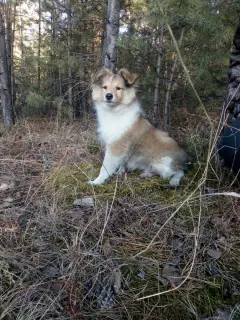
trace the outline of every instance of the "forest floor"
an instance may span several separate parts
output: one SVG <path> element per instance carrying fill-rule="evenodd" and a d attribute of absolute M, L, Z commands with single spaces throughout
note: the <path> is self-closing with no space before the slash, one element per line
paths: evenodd
<path fill-rule="evenodd" d="M 134 172 L 121 177 L 115 176 L 102 186 L 93 187 L 86 182 L 96 175 L 101 165 L 102 151 L 96 139 L 95 128 L 92 121 L 70 123 L 28 119 L 18 124 L 10 131 L 0 129 L 0 319 L 8 320 L 73 319 L 164 319 L 169 320 L 208 319 L 240 319 L 240 213 L 239 184 L 227 170 L 216 168 L 214 160 L 208 157 L 209 130 L 198 127 L 177 135 L 184 139 L 194 156 L 194 165 L 186 175 L 178 188 L 170 188 L 167 181 L 154 177 L 143 180 Z"/>

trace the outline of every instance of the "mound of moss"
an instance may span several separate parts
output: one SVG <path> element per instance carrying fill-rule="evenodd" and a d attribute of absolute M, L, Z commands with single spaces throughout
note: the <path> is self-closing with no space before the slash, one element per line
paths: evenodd
<path fill-rule="evenodd" d="M 115 175 L 109 179 L 102 185 L 90 185 L 88 181 L 98 176 L 101 164 L 94 166 L 84 162 L 73 165 L 69 165 L 54 167 L 46 182 L 47 186 L 55 189 L 55 191 L 61 194 L 60 198 L 65 201 L 71 201 L 77 197 L 88 196 L 93 196 L 102 199 L 111 199 L 115 195 L 118 197 L 132 196 L 130 197 L 140 197 L 150 202 L 167 202 L 168 204 L 175 203 L 182 200 L 182 197 L 188 193 L 193 188 L 186 185 L 192 181 L 192 172 L 189 177 L 183 179 L 180 186 L 176 188 L 171 188 L 168 180 L 161 179 L 158 175 L 145 179 L 140 177 L 138 172 L 133 172 L 120 176 Z"/>

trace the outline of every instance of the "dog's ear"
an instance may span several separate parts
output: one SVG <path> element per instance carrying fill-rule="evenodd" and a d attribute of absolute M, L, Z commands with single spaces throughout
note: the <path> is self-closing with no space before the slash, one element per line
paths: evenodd
<path fill-rule="evenodd" d="M 129 87 L 133 86 L 137 84 L 138 76 L 135 74 L 130 73 L 127 69 L 126 69 L 123 68 L 118 71 L 118 73 L 121 77 L 122 76 L 125 81 L 127 87 Z"/>
<path fill-rule="evenodd" d="M 101 85 L 102 83 L 102 81 L 103 77 L 104 77 L 108 75 L 112 75 L 112 74 L 111 70 L 110 70 L 106 68 L 103 68 L 98 71 L 98 72 L 91 75 L 92 84 L 95 85 L 93 84 L 97 85 Z"/>

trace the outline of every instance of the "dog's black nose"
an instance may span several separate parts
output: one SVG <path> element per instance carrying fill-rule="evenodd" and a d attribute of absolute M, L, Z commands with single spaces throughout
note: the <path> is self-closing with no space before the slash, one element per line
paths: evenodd
<path fill-rule="evenodd" d="M 106 94 L 106 98 L 108 101 L 112 100 L 113 96 L 113 94 L 109 93 Z"/>

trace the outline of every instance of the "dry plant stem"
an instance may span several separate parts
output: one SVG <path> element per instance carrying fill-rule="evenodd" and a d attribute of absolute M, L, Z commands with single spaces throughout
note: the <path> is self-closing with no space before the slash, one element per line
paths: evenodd
<path fill-rule="evenodd" d="M 168 223 L 178 212 L 181 208 L 182 207 L 190 200 L 198 199 L 203 197 L 218 196 L 230 196 L 238 198 L 240 198 L 240 194 L 239 194 L 235 192 L 226 192 L 218 193 L 206 194 L 195 197 L 192 197 L 195 193 L 201 186 L 204 182 L 204 179 L 201 184 L 198 185 L 195 189 L 179 206 L 170 216 L 165 222 L 158 230 L 150 242 L 145 249 L 133 256 L 133 258 L 135 258 L 140 255 L 144 253 L 153 246 L 159 242 L 154 242 L 154 241 L 158 236 L 163 229 Z"/>
<path fill-rule="evenodd" d="M 110 208 L 109 207 L 109 211 L 107 206 L 106 210 L 106 214 L 103 228 L 99 239 L 97 243 L 97 247 L 100 243 L 102 245 L 104 235 L 106 227 L 108 223 L 110 216 L 113 206 L 116 196 L 117 189 L 118 185 L 118 177 L 117 175 L 116 184 L 115 182 L 115 187 L 113 196 Z"/>
<path fill-rule="evenodd" d="M 42 167 L 42 163 L 36 162 L 38 161 L 28 160 L 20 160 L 19 158 L 19 160 L 7 158 L 3 158 L 5 159 L 0 159 L 1 162 L 10 162 L 23 163 L 27 163 L 31 164 L 31 163 L 35 165 L 41 165 Z"/>
<path fill-rule="evenodd" d="M 201 190 L 201 186 L 202 187 L 206 180 L 209 165 L 212 153 L 214 149 L 217 139 L 217 134 L 212 140 L 213 130 L 213 125 L 211 120 L 193 84 L 181 55 L 178 44 L 174 36 L 171 27 L 167 22 L 167 27 L 174 43 L 177 52 L 179 56 L 180 61 L 190 84 L 201 106 L 202 107 L 211 127 L 210 134 L 210 139 L 208 147 L 208 153 L 207 157 L 206 166 L 201 179 L 198 185 L 194 190 L 179 206 L 171 215 L 159 229 L 154 236 L 151 241 L 146 248 L 136 255 L 134 256 L 136 257 L 142 254 L 148 250 L 153 244 L 154 246 L 154 241 L 161 231 L 186 203 L 190 200 L 197 190 Z M 197 229 L 195 233 L 195 243 L 193 257 L 190 269 L 184 280 L 176 287 L 165 291 L 139 298 L 136 300 L 141 300 L 161 295 L 177 290 L 187 281 L 190 276 L 193 269 L 197 253 L 198 241 L 199 233 L 201 218 L 201 209 L 198 218 L 198 222 Z M 164 15 L 161 5 L 160 9 Z M 211 142 L 215 142 L 214 144 Z M 201 194 L 200 199 L 201 201 Z"/>
<path fill-rule="evenodd" d="M 44 181 L 42 181 L 44 182 L 40 184 L 40 185 L 35 191 L 26 204 L 24 208 L 24 210 L 26 210 L 32 201 L 34 197 L 41 188 L 42 187 L 43 187 L 45 183 L 51 179 L 51 176 L 50 176 Z M 65 158 L 67 154 L 67 149 L 64 155 L 59 163 L 58 167 L 56 168 L 60 170 L 61 164 L 64 159 Z"/>
<path fill-rule="evenodd" d="M 159 236 L 160 233 L 163 229 L 169 222 L 178 212 L 188 201 L 192 199 L 192 197 L 195 193 L 202 185 L 205 181 L 203 180 L 193 191 L 179 206 L 169 217 L 165 222 L 158 230 L 154 236 L 151 241 L 144 250 L 143 250 L 134 256 L 132 257 L 134 258 L 138 256 L 143 254 L 144 253 L 153 246 L 154 246 L 155 242 L 154 244 L 155 239 Z"/>
<path fill-rule="evenodd" d="M 206 178 L 206 174 L 208 171 L 209 162 L 211 158 L 211 156 L 215 146 L 216 145 L 212 143 L 212 141 L 216 142 L 217 141 L 217 137 L 216 133 L 214 139 L 212 139 L 213 133 L 213 125 L 212 121 L 207 112 L 206 109 L 201 100 L 190 77 L 189 74 L 188 70 L 184 62 L 179 49 L 179 46 L 175 37 L 173 33 L 172 29 L 168 23 L 167 22 L 167 27 L 174 43 L 176 50 L 179 56 L 179 59 L 181 63 L 189 83 L 191 86 L 195 95 L 199 102 L 208 120 L 211 127 L 210 134 L 210 138 L 208 148 L 208 155 L 206 163 L 206 167 L 203 175 L 205 176 L 204 181 Z M 160 9 L 162 13 L 163 15 L 164 13 L 162 8 L 160 5 Z"/>
<path fill-rule="evenodd" d="M 233 197 L 240 198 L 240 194 L 235 192 L 221 192 L 219 193 L 215 193 L 203 195 L 204 196 L 229 196 Z"/>
<path fill-rule="evenodd" d="M 207 112 L 206 109 L 201 100 L 189 75 L 189 72 L 184 62 L 180 52 L 178 43 L 173 33 L 172 29 L 168 23 L 167 22 L 167 27 L 174 43 L 176 50 L 179 56 L 179 58 L 185 73 L 187 77 L 188 81 L 192 88 L 203 110 L 210 124 L 212 123 L 212 121 Z M 162 13 L 163 13 L 162 7 L 161 9 Z"/>
<path fill-rule="evenodd" d="M 192 272 L 195 262 L 197 254 L 198 243 L 200 227 L 201 219 L 201 208 L 200 211 L 198 218 L 198 223 L 196 229 L 194 233 L 194 248 L 192 262 L 189 270 L 186 276 L 182 282 L 177 286 L 171 289 L 160 292 L 139 298 L 137 298 L 137 301 L 158 296 L 171 292 L 178 290 L 189 278 Z M 164 226 L 166 224 L 165 222 Z"/>

